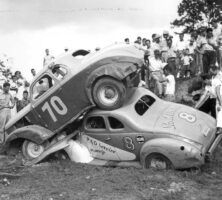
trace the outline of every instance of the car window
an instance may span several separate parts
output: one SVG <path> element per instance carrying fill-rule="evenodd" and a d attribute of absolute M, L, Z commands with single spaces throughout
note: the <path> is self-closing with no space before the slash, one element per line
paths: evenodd
<path fill-rule="evenodd" d="M 67 69 L 61 65 L 55 64 L 57 65 L 54 65 L 50 67 L 53 74 L 58 80 L 62 80 L 65 76 L 67 73 Z"/>
<path fill-rule="evenodd" d="M 148 95 L 146 95 L 144 96 L 138 100 L 138 101 L 135 105 L 135 110 L 139 115 L 143 115 L 155 101 L 155 98 L 152 97 Z"/>
<path fill-rule="evenodd" d="M 47 74 L 45 75 L 40 78 L 39 79 L 35 84 L 32 89 L 33 90 L 32 93 L 33 94 L 32 97 L 33 99 L 37 99 L 43 94 L 50 88 L 55 84 L 55 82 L 52 78 L 52 77 Z"/>
<path fill-rule="evenodd" d="M 86 126 L 87 129 L 106 129 L 106 127 L 105 122 L 103 117 L 97 116 L 94 116 L 90 117 L 87 119 Z"/>
<path fill-rule="evenodd" d="M 75 57 L 80 57 L 81 55 L 81 57 L 86 55 L 89 54 L 89 51 L 85 50 L 81 49 L 83 50 L 79 50 L 73 53 L 72 56 Z"/>
<path fill-rule="evenodd" d="M 120 129 L 124 128 L 124 125 L 117 119 L 113 117 L 108 117 L 109 123 L 111 128 L 114 129 Z"/>

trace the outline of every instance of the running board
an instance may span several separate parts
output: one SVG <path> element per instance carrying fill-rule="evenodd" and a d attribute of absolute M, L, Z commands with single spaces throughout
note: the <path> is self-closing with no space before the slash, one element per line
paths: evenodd
<path fill-rule="evenodd" d="M 125 161 L 108 161 L 96 159 L 94 159 L 94 160 L 86 164 L 96 165 L 98 166 L 113 167 L 134 167 L 140 169 L 142 168 L 142 166 L 139 161 L 127 161 L 129 162 Z"/>

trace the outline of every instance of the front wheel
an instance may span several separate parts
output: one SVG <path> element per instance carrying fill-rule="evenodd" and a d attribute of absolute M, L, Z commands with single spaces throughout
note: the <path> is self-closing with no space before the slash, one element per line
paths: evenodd
<path fill-rule="evenodd" d="M 160 170 L 173 169 L 173 166 L 171 162 L 168 158 L 161 154 L 157 153 L 153 153 L 153 154 L 148 155 L 145 160 L 145 168 L 154 168 Z"/>
<path fill-rule="evenodd" d="M 27 161 L 30 161 L 36 158 L 41 155 L 44 151 L 45 149 L 44 145 L 40 145 L 28 140 L 25 140 L 23 143 L 22 148 L 22 152 L 24 156 Z"/>
<path fill-rule="evenodd" d="M 113 110 L 118 108 L 122 106 L 124 102 L 126 94 L 126 89 L 123 83 L 115 79 L 107 77 L 106 77 L 98 80 L 95 84 L 92 91 L 93 98 L 95 103 L 100 109 L 109 110 Z"/>

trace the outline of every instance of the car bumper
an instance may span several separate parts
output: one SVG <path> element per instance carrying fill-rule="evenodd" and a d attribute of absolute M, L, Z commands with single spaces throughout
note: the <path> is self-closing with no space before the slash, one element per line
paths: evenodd
<path fill-rule="evenodd" d="M 222 139 L 222 134 L 220 134 L 216 135 L 216 136 L 209 148 L 206 154 L 206 156 L 211 156 L 220 142 Z"/>

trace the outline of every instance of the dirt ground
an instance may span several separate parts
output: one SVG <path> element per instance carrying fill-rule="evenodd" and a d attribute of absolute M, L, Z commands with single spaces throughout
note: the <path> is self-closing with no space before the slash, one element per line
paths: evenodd
<path fill-rule="evenodd" d="M 16 157 L 0 155 L 0 200 L 56 200 L 58 199 L 67 200 L 71 199 L 92 200 L 108 199 L 147 200 L 217 200 L 221 199 L 222 193 L 222 146 L 219 146 L 212 161 L 203 166 L 201 169 L 194 169 L 182 171 L 175 171 L 171 170 L 165 171 L 159 171 L 151 169 L 123 168 L 117 167 L 113 168 L 109 167 L 100 167 L 74 163 L 68 160 L 62 160 L 54 158 L 49 159 L 37 165 L 30 167 L 25 167 L 21 166 L 21 161 L 19 153 Z M 182 98 L 184 94 L 179 87 L 178 98 Z M 180 87 L 185 91 L 188 83 L 184 82 Z"/>

